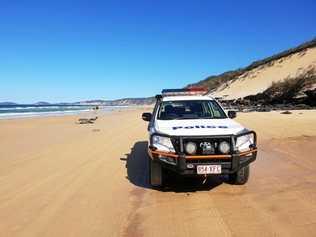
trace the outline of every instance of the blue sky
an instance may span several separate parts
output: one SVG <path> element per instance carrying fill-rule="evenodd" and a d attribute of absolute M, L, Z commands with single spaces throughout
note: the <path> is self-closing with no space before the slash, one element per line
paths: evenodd
<path fill-rule="evenodd" d="M 113 1 L 22 1 L 0 0 L 0 101 L 14 101 L 22 103 L 41 101 L 58 102 L 91 99 L 113 99 L 125 97 L 136 97 L 151 96 L 160 92 L 162 88 L 176 88 L 201 80 L 210 75 L 245 66 L 251 62 L 273 54 L 316 37 L 316 1 L 276 1 L 269 0 L 261 1 L 198 1 L 153 1 L 149 0 Z"/>

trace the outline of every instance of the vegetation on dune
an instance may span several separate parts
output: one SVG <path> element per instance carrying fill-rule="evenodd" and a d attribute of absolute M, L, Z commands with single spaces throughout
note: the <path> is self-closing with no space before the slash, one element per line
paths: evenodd
<path fill-rule="evenodd" d="M 316 79 L 315 70 L 311 69 L 303 75 L 295 78 L 288 78 L 282 81 L 272 83 L 270 87 L 263 92 L 258 94 L 245 97 L 244 100 L 255 101 L 260 101 L 265 103 L 263 104 L 293 104 L 302 103 L 312 105 L 316 105 Z"/>
<path fill-rule="evenodd" d="M 230 71 L 226 72 L 219 75 L 211 76 L 195 84 L 191 84 L 187 86 L 206 86 L 211 91 L 215 90 L 226 83 L 232 80 L 237 78 L 245 72 L 247 71 L 243 69 L 236 69 L 238 70 Z"/>

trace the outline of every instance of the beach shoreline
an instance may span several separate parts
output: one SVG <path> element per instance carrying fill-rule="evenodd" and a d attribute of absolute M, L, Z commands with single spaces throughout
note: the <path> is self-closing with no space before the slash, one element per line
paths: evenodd
<path fill-rule="evenodd" d="M 79 109 L 73 110 L 66 110 L 43 112 L 26 112 L 4 113 L 0 113 L 0 120 L 13 119 L 23 119 L 27 118 L 46 117 L 52 117 L 81 115 L 85 116 L 86 115 L 91 115 L 91 116 L 99 114 L 106 114 L 112 112 L 112 111 L 125 110 L 133 109 L 142 108 L 142 106 L 102 106 L 97 110 L 94 109 L 95 106 L 88 106 L 90 107 L 80 110 Z"/>

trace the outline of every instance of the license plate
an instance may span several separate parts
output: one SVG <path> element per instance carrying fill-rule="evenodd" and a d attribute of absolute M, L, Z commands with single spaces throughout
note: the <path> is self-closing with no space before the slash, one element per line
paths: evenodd
<path fill-rule="evenodd" d="M 197 174 L 221 174 L 221 165 L 198 165 L 197 168 Z"/>

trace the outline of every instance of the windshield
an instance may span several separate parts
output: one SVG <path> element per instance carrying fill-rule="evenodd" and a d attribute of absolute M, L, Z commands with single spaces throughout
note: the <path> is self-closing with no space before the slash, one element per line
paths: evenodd
<path fill-rule="evenodd" d="M 208 100 L 199 101 L 197 100 L 190 101 L 165 101 L 161 103 L 158 113 L 157 119 L 162 120 L 187 119 L 220 119 L 227 118 L 225 113 L 216 101 Z"/>

